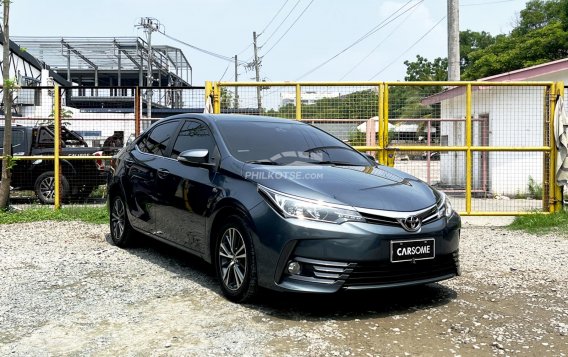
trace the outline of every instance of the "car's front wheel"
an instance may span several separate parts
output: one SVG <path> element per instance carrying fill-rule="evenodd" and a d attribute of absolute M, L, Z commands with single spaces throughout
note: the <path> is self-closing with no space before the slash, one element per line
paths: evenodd
<path fill-rule="evenodd" d="M 131 244 L 134 233 L 133 229 L 130 224 L 128 218 L 126 204 L 122 196 L 118 195 L 111 198 L 110 205 L 110 232 L 113 243 L 117 246 L 122 247 L 126 247 Z"/>
<path fill-rule="evenodd" d="M 251 238 L 250 229 L 245 220 L 240 217 L 235 215 L 228 218 L 218 231 L 216 239 L 215 260 L 216 272 L 223 293 L 229 300 L 241 303 L 249 301 L 256 295 L 258 287 L 255 253 Z"/>

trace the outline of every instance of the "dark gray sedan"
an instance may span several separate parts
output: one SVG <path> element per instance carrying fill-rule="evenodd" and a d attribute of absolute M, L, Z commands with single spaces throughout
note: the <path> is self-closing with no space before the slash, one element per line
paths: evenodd
<path fill-rule="evenodd" d="M 445 195 L 412 176 L 392 168 L 381 166 L 336 138 L 315 127 L 295 121 L 266 117 L 234 115 L 182 115 L 160 120 L 115 156 L 112 163 L 113 173 L 108 182 L 111 238 L 119 246 L 127 246 L 138 232 L 194 254 L 214 265 L 224 295 L 232 301 L 243 302 L 250 300 L 261 287 L 275 290 L 318 293 L 406 286 L 440 281 L 459 275 L 459 256 L 460 218 Z"/>

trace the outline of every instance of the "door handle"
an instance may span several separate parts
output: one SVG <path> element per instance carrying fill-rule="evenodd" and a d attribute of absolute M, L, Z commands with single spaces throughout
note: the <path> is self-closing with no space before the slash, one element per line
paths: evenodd
<path fill-rule="evenodd" d="M 158 177 L 162 178 L 166 178 L 169 174 L 170 172 L 166 169 L 158 169 L 157 172 Z"/>

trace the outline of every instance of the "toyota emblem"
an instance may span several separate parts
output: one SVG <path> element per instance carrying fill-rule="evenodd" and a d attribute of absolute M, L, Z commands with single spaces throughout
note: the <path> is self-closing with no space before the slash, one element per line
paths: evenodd
<path fill-rule="evenodd" d="M 400 223 L 405 230 L 411 232 L 416 232 L 420 230 L 422 223 L 419 217 L 415 216 L 409 216 L 409 217 L 402 219 L 399 220 Z"/>

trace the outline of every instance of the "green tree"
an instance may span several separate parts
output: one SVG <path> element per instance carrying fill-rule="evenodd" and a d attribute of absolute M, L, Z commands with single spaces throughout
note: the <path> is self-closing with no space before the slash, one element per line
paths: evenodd
<path fill-rule="evenodd" d="M 505 36 L 498 38 L 494 44 L 482 50 L 475 51 L 470 54 L 471 65 L 468 66 L 462 77 L 464 79 L 472 80 L 543 63 L 564 58 L 568 55 L 568 32 L 564 31 L 562 22 L 554 22 L 543 27 L 529 32 L 523 35 L 513 36 Z"/>
<path fill-rule="evenodd" d="M 406 61 L 403 63 L 407 66 L 406 72 L 405 81 L 443 81 L 447 80 L 447 71 L 448 63 L 447 58 L 435 58 L 433 62 L 431 62 L 427 59 L 417 54 L 416 61 Z"/>
<path fill-rule="evenodd" d="M 525 8 L 519 14 L 515 27 L 509 35 L 501 35 L 496 37 L 494 42 L 486 47 L 472 51 L 468 56 L 468 63 L 464 69 L 462 79 L 472 80 L 543 63 L 564 58 L 568 55 L 568 0 L 532 0 L 527 3 Z"/>
<path fill-rule="evenodd" d="M 526 7 L 520 13 L 516 21 L 516 25 L 511 34 L 513 36 L 522 36 L 532 31 L 540 29 L 554 22 L 562 22 L 565 17 L 564 15 L 568 1 L 564 0 L 533 0 L 526 3 Z"/>
<path fill-rule="evenodd" d="M 472 64 L 471 57 L 472 52 L 486 48 L 491 45 L 495 43 L 495 42 L 499 36 L 494 37 L 489 33 L 484 31 L 480 32 L 473 31 L 469 30 L 460 31 L 460 68 L 462 73 Z"/>

